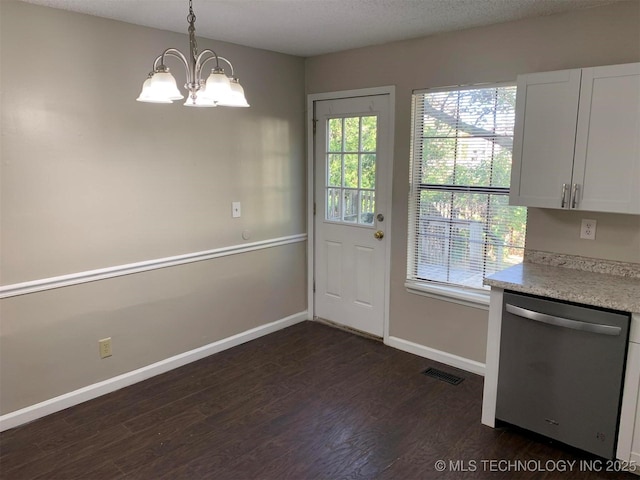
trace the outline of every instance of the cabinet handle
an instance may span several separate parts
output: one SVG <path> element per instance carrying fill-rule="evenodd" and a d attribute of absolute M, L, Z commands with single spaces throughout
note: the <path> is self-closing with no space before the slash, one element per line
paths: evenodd
<path fill-rule="evenodd" d="M 561 208 L 565 208 L 566 204 L 566 196 L 568 189 L 568 184 L 564 183 L 562 184 L 561 203 Z"/>
<path fill-rule="evenodd" d="M 573 209 L 577 208 L 578 199 L 579 185 L 577 184 L 573 184 L 571 198 L 572 198 L 571 207 Z"/>

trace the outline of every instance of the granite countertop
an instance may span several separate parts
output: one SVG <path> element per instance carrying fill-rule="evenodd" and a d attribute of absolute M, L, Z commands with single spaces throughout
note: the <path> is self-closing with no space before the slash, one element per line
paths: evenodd
<path fill-rule="evenodd" d="M 526 251 L 523 263 L 493 274 L 485 279 L 484 284 L 513 291 L 537 295 L 589 305 L 630 312 L 640 313 L 640 264 L 610 261 L 536 251 Z"/>

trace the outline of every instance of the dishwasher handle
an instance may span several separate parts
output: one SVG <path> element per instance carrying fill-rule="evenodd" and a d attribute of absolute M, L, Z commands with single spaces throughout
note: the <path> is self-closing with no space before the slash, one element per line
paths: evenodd
<path fill-rule="evenodd" d="M 621 328 L 616 326 L 591 323 L 573 320 L 561 317 L 554 316 L 530 310 L 510 304 L 505 304 L 506 311 L 520 317 L 539 322 L 555 326 L 593 333 L 614 336 L 619 336 L 621 332 Z"/>

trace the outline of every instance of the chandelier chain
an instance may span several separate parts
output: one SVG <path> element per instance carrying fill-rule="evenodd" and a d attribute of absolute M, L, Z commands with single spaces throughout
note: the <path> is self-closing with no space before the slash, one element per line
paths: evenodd
<path fill-rule="evenodd" d="M 189 24 L 188 32 L 189 32 L 190 51 L 192 59 L 195 61 L 198 54 L 198 50 L 197 43 L 195 36 L 195 25 L 196 17 L 192 7 L 192 0 L 189 0 L 189 13 L 187 17 L 187 20 Z"/>

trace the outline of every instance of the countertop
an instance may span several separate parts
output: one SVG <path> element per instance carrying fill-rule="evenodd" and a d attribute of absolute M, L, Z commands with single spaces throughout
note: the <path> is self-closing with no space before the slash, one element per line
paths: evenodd
<path fill-rule="evenodd" d="M 537 295 L 594 306 L 629 312 L 640 313 L 640 264 L 609 261 L 534 251 L 525 252 L 525 262 L 493 274 L 485 279 L 485 284 L 507 290 Z"/>

